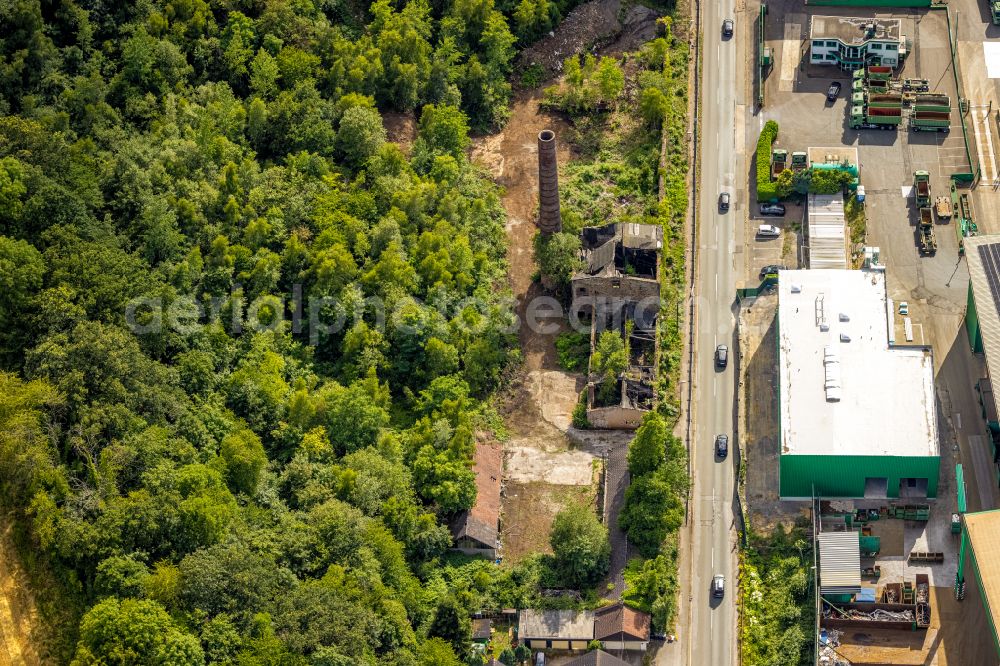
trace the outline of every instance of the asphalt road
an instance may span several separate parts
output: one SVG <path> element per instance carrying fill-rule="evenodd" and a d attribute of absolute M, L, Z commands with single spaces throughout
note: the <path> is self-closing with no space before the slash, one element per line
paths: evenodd
<path fill-rule="evenodd" d="M 752 35 L 751 29 L 735 11 L 734 0 L 701 3 L 702 52 L 699 228 L 696 289 L 694 424 L 691 448 L 693 478 L 692 505 L 692 554 L 687 664 L 725 666 L 736 663 L 736 567 L 733 507 L 735 472 L 733 461 L 736 362 L 731 352 L 728 369 L 718 371 L 713 365 L 715 346 L 726 343 L 732 353 L 734 346 L 733 306 L 737 276 L 735 254 L 737 230 L 742 228 L 748 202 L 745 169 L 738 163 L 736 122 L 746 123 L 746 118 L 737 116 L 737 100 L 743 97 L 742 47 Z M 715 460 L 714 440 L 717 433 L 730 434 L 730 456 L 722 461 Z M 726 590 L 723 599 L 713 599 L 709 588 L 715 574 L 726 576 Z M 727 17 L 736 20 L 736 34 L 727 40 L 721 36 L 722 20 Z M 719 212 L 718 198 L 721 191 L 729 191 L 733 205 L 727 213 Z"/>

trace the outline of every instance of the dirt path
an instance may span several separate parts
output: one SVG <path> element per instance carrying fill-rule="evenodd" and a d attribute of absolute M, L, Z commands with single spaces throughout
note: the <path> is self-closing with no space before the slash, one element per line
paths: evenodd
<path fill-rule="evenodd" d="M 531 553 L 549 551 L 548 535 L 554 515 L 568 504 L 585 504 L 597 509 L 597 481 L 595 464 L 607 450 L 628 440 L 631 434 L 611 431 L 581 431 L 572 427 L 572 412 L 585 381 L 582 375 L 568 373 L 559 368 L 554 340 L 564 324 L 559 319 L 559 330 L 546 334 L 522 324 L 518 332 L 524 357 L 523 372 L 509 390 L 503 412 L 511 436 L 506 445 L 507 478 L 503 509 L 503 557 L 514 562 Z M 520 321 L 524 323 L 527 306 L 536 298 L 548 295 L 541 283 L 532 280 L 537 270 L 533 254 L 537 205 L 537 135 L 543 128 L 555 131 L 557 138 L 557 160 L 561 167 L 572 157 L 567 138 L 571 131 L 565 120 L 539 109 L 540 90 L 519 93 L 513 100 L 511 118 L 501 132 L 474 140 L 472 159 L 488 170 L 496 182 L 505 188 L 503 201 L 508 217 L 507 225 L 509 277 Z"/>
<path fill-rule="evenodd" d="M 56 662 L 39 656 L 46 654 L 44 637 L 37 607 L 31 594 L 27 575 L 22 567 L 12 539 L 12 525 L 6 516 L 0 514 L 0 666 L 35 666 Z"/>

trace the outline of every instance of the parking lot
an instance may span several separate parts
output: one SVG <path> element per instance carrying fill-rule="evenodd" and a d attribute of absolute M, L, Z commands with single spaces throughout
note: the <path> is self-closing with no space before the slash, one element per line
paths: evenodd
<path fill-rule="evenodd" d="M 900 19 L 902 33 L 912 42 L 912 49 L 897 76 L 928 79 L 930 91 L 948 95 L 952 99 L 951 129 L 949 133 L 911 132 L 903 125 L 898 131 L 854 130 L 849 127 L 850 74 L 834 66 L 808 65 L 810 12 L 826 15 L 871 16 L 871 8 L 807 7 L 799 0 L 781 0 L 770 4 L 766 35 L 776 62 L 765 82 L 766 104 L 756 118 L 758 127 L 746 134 L 748 154 L 752 154 L 757 135 L 765 122 L 772 119 L 780 125 L 776 146 L 791 152 L 818 146 L 852 146 L 858 150 L 861 183 L 866 189 L 867 243 L 881 248 L 881 262 L 887 266 L 890 298 L 909 301 L 916 342 L 932 343 L 935 328 L 950 345 L 954 340 L 955 316 L 964 312 L 968 275 L 965 263 L 960 261 L 958 239 L 954 224 L 936 225 L 938 251 L 934 256 L 920 257 L 917 248 L 917 213 L 912 194 L 913 171 L 923 169 L 930 173 L 932 197 L 948 194 L 951 173 L 970 171 L 958 111 L 958 97 L 949 54 L 946 16 L 941 12 L 900 9 L 875 11 L 874 16 Z M 753 238 L 756 226 L 765 221 L 779 224 L 790 239 L 779 242 L 754 238 L 750 245 L 747 280 L 753 282 L 762 266 L 775 262 L 793 267 L 803 251 L 797 246 L 805 218 L 802 206 L 790 205 L 785 218 L 762 219 L 752 208 L 747 237 Z M 841 81 L 843 89 L 835 103 L 827 102 L 826 93 L 831 81 Z M 942 314 L 947 321 L 933 321 Z"/>
<path fill-rule="evenodd" d="M 942 454 L 939 497 L 932 508 L 936 518 L 928 526 L 910 526 L 900 534 L 899 552 L 884 553 L 886 579 L 911 578 L 917 570 L 906 563 L 905 553 L 921 545 L 949 551 L 948 562 L 931 567 L 934 588 L 941 600 L 933 629 L 922 641 L 900 643 L 920 663 L 970 663 L 959 647 L 963 617 L 969 605 L 958 605 L 948 599 L 955 563 L 950 536 L 937 523 L 951 518 L 954 464 L 960 460 L 969 465 L 971 448 L 983 438 L 984 428 L 971 387 L 977 377 L 986 375 L 981 359 L 971 355 L 963 327 L 969 272 L 959 252 L 959 242 L 954 223 L 936 224 L 937 253 L 920 257 L 917 246 L 917 212 L 912 191 L 913 171 L 922 169 L 930 173 L 931 198 L 949 194 L 951 174 L 974 170 L 968 161 L 959 114 L 959 94 L 952 69 L 945 12 L 891 8 L 806 6 L 802 0 L 778 0 L 768 3 L 766 38 L 775 62 L 765 82 L 765 104 L 746 131 L 746 154 L 753 155 L 757 137 L 765 122 L 772 119 L 780 125 L 776 146 L 790 153 L 816 147 L 850 146 L 857 149 L 861 183 L 866 190 L 867 245 L 880 247 L 881 263 L 886 266 L 888 295 L 894 302 L 906 301 L 913 330 L 913 343 L 933 346 Z M 810 14 L 900 19 L 900 31 L 913 47 L 896 77 L 927 79 L 931 92 L 950 96 L 952 108 L 950 133 L 911 132 L 904 122 L 898 131 L 854 130 L 849 127 L 851 75 L 835 66 L 808 65 Z M 748 480 L 747 495 L 750 515 L 765 524 L 770 517 L 794 515 L 794 508 L 774 498 L 770 458 L 777 456 L 770 408 L 760 407 L 759 398 L 774 392 L 766 356 L 762 356 L 759 382 L 748 372 L 749 391 L 757 397 L 747 401 L 747 443 L 750 467 L 763 469 L 756 486 Z M 747 222 L 747 284 L 754 283 L 762 266 L 775 263 L 796 267 L 802 252 L 801 232 L 806 214 L 800 205 L 789 205 L 785 218 L 762 218 L 753 206 Z M 757 239 L 753 231 L 761 223 L 777 223 L 783 230 L 781 241 Z M 834 80 L 843 85 L 837 101 L 829 103 L 825 93 Z M 905 343 L 902 316 L 895 314 L 897 344 Z M 968 128 L 971 153 L 978 155 L 974 127 Z M 853 653 L 864 663 L 881 663 L 870 654 Z M 847 642 L 864 647 L 865 639 L 852 635 Z M 759 337 L 768 337 L 758 321 Z M 751 366 L 761 351 L 759 347 L 750 360 Z M 754 316 L 765 303 L 754 305 Z"/>

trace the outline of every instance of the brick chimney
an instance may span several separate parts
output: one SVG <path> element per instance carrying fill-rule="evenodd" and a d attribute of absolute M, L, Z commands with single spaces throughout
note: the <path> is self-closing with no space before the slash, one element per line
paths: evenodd
<path fill-rule="evenodd" d="M 552 234 L 561 231 L 561 223 L 558 184 L 558 168 L 557 163 L 555 133 L 548 129 L 544 129 L 538 135 L 539 204 L 538 226 L 543 234 Z"/>

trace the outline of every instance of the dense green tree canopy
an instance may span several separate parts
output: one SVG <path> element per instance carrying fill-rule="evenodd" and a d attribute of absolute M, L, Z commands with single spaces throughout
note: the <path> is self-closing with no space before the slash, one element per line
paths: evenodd
<path fill-rule="evenodd" d="M 0 9 L 0 490 L 53 578 L 69 617 L 57 630 L 59 661 L 83 664 L 451 664 L 466 656 L 467 615 L 477 603 L 516 604 L 538 586 L 542 565 L 532 559 L 521 574 L 446 563 L 450 520 L 476 501 L 473 459 L 477 434 L 486 430 L 486 402 L 516 357 L 505 290 L 504 214 L 498 189 L 469 161 L 470 131 L 496 127 L 506 120 L 515 51 L 568 11 L 569 1 L 526 8 L 486 0 L 226 3 L 215 0 L 156 0 L 134 3 L 12 1 Z M 398 144 L 390 141 L 390 113 L 410 114 L 418 131 Z M 613 93 L 615 74 L 606 66 L 594 71 L 595 86 Z"/>

